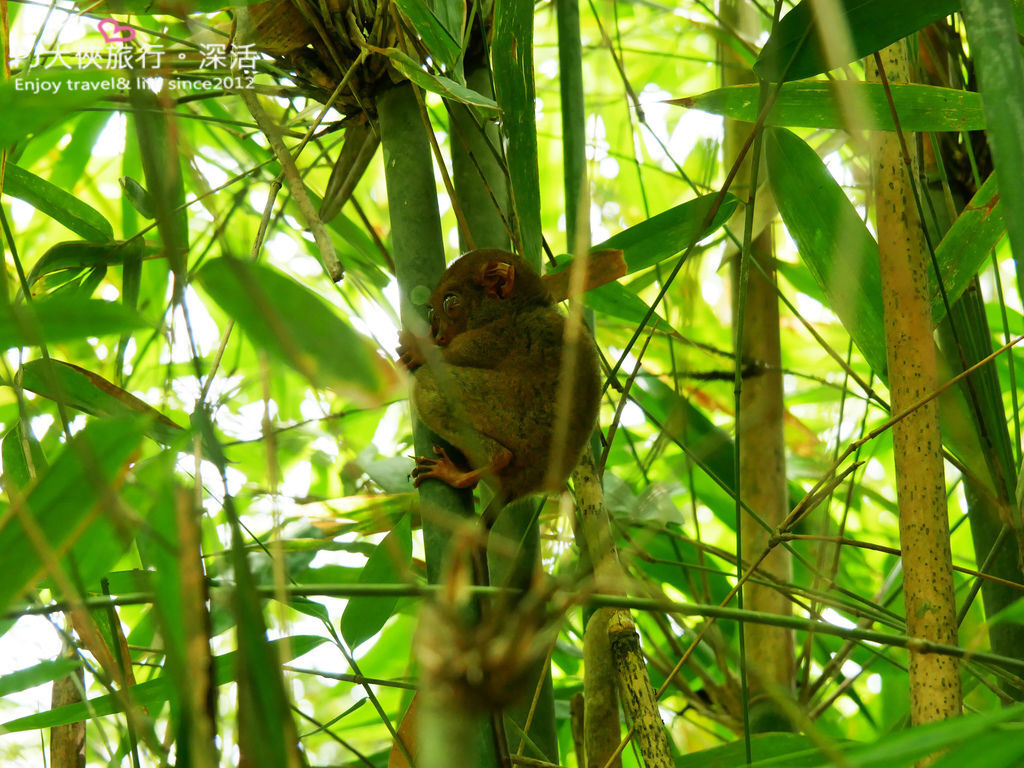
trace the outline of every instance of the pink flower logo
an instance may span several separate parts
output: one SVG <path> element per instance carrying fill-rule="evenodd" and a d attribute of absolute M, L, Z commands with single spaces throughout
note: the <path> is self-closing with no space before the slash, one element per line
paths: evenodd
<path fill-rule="evenodd" d="M 97 27 L 104 39 L 107 43 L 128 42 L 134 39 L 136 34 L 136 30 L 128 24 L 123 25 L 113 18 L 107 18 L 98 22 Z"/>

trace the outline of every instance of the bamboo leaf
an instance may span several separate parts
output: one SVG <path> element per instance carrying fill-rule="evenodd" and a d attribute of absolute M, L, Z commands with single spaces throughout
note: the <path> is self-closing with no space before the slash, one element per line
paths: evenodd
<path fill-rule="evenodd" d="M 154 708 L 168 700 L 171 694 L 172 683 L 168 676 L 162 675 L 155 679 L 128 687 L 122 692 L 92 698 L 86 701 L 54 709 L 3 723 L 0 728 L 10 732 L 40 729 L 71 723 L 124 711 L 125 696 L 141 707 Z M 276 658 L 288 661 L 311 651 L 327 640 L 321 637 L 301 635 L 272 641 L 268 643 Z M 218 686 L 237 680 L 240 671 L 237 667 L 238 651 L 233 651 L 214 658 L 214 683 Z"/>
<path fill-rule="evenodd" d="M 650 267 L 687 249 L 692 242 L 703 240 L 724 224 L 732 214 L 738 203 L 737 198 L 727 194 L 711 221 L 705 227 L 705 221 L 717 195 L 705 195 L 669 209 L 623 231 L 593 247 L 594 251 L 605 249 L 622 250 L 629 273 Z"/>
<path fill-rule="evenodd" d="M 989 127 L 987 134 L 1004 209 L 1004 216 L 1017 270 L 1018 291 L 1024 297 L 1024 106 L 1020 95 L 1024 92 L 1024 62 L 1021 57 L 1019 33 L 1014 23 L 1012 3 L 1007 0 L 964 0 L 962 11 Z"/>
<path fill-rule="evenodd" d="M 619 283 L 614 283 L 597 288 L 584 294 L 584 303 L 603 317 L 614 317 L 632 324 L 639 324 L 647 314 L 649 307 L 648 303 Z M 670 326 L 657 312 L 652 318 L 651 323 L 656 327 L 662 330 L 669 330 Z"/>
<path fill-rule="evenodd" d="M 132 415 L 145 417 L 146 434 L 164 444 L 174 443 L 184 434 L 184 430 L 170 419 L 145 402 L 94 373 L 75 365 L 58 360 L 41 358 L 24 363 L 21 370 L 21 383 L 24 388 L 55 401 L 64 403 L 89 414 L 110 417 L 120 417 Z"/>
<path fill-rule="evenodd" d="M 92 422 L 69 442 L 53 464 L 39 479 L 24 501 L 21 513 L 29 516 L 41 539 L 53 554 L 66 550 L 88 527 L 96 505 L 106 498 L 129 459 L 138 447 L 143 435 L 139 420 L 118 419 Z M 38 540 L 29 536 L 18 513 L 7 517 L 0 529 L 0 550 L 5 553 L 4 578 L 0 584 L 0 607 L 6 608 L 24 590 L 32 586 L 43 573 L 43 553 L 37 551 Z"/>
<path fill-rule="evenodd" d="M 826 128 L 850 130 L 895 130 L 890 107 L 882 84 L 845 81 L 786 83 L 782 85 L 776 101 L 764 124 L 778 126 Z M 930 86 L 892 83 L 891 88 L 893 101 L 903 130 L 913 132 L 980 130 L 986 128 L 980 95 L 974 92 Z M 669 103 L 752 123 L 758 115 L 758 86 L 743 84 L 717 89 L 696 96 L 673 100 Z M 844 114 L 839 106 L 844 102 L 858 104 L 858 112 Z"/>
<path fill-rule="evenodd" d="M 872 368 L 884 379 L 886 360 L 882 320 L 881 288 L 877 244 L 850 202 L 818 156 L 803 140 L 785 129 L 770 128 L 765 131 L 765 152 L 771 187 L 786 226 L 797 245 L 802 259 L 827 297 L 829 306 L 838 317 Z"/>
<path fill-rule="evenodd" d="M 495 101 L 445 76 L 428 72 L 415 60 L 397 48 L 376 48 L 368 46 L 373 52 L 386 56 L 402 74 L 419 87 L 458 102 L 491 111 L 497 111 L 499 107 Z"/>
<path fill-rule="evenodd" d="M 359 576 L 359 583 L 402 583 L 411 555 L 411 519 L 406 515 L 376 547 L 370 555 Z M 393 613 L 397 602 L 397 597 L 362 597 L 350 598 L 341 619 L 340 625 L 342 636 L 353 649 L 380 631 Z"/>
<path fill-rule="evenodd" d="M 860 745 L 843 751 L 851 768 L 908 768 L 921 758 L 938 753 L 952 745 L 969 740 L 967 752 L 977 759 L 965 761 L 962 752 L 954 762 L 950 762 L 951 755 L 933 764 L 943 768 L 976 766 L 980 768 L 992 765 L 989 758 L 991 745 L 1000 741 L 997 726 L 1024 715 L 1024 705 L 1018 705 L 978 715 L 970 715 L 924 725 L 891 734 L 871 744 Z M 1024 750 L 1024 746 L 1019 739 L 1014 739 L 1017 750 Z M 821 768 L 834 763 L 824 760 L 817 764 Z"/>
<path fill-rule="evenodd" d="M 434 59 L 448 68 L 453 67 L 460 58 L 461 50 L 461 23 L 456 27 L 448 28 L 424 0 L 396 0 L 396 4 L 412 25 Z"/>
<path fill-rule="evenodd" d="M 62 270 L 80 270 L 121 263 L 128 258 L 141 256 L 143 244 L 141 240 L 104 242 L 72 241 L 59 243 L 51 247 L 37 260 L 28 276 L 29 286 L 33 285 L 43 276 Z"/>
<path fill-rule="evenodd" d="M 821 753 L 806 736 L 787 733 L 752 734 L 750 739 L 751 755 L 755 761 L 776 760 L 785 760 L 785 765 L 794 768 L 817 764 L 821 757 Z M 676 768 L 729 768 L 746 764 L 746 744 L 741 740 L 721 746 L 689 754 L 676 761 Z"/>
<path fill-rule="evenodd" d="M 75 295 L 37 299 L 30 304 L 0 306 L 0 349 L 37 346 L 42 343 L 57 343 L 130 331 L 149 326 L 148 322 L 138 313 L 120 304 L 99 300 L 88 299 Z"/>
<path fill-rule="evenodd" d="M 185 193 L 178 146 L 179 134 L 173 122 L 168 100 L 162 100 L 150 90 L 138 87 L 137 78 L 132 78 L 132 86 L 129 95 L 133 108 L 132 123 L 143 166 L 146 186 L 154 203 L 153 212 L 171 270 L 179 280 L 184 277 L 189 243 L 188 218 L 185 206 Z"/>
<path fill-rule="evenodd" d="M 112 91 L 110 87 L 102 87 L 105 79 L 109 80 L 109 75 L 102 72 L 76 72 L 73 78 L 68 72 L 42 74 L 34 70 L 31 77 L 26 74 L 0 82 L 0 115 L 5 116 L 0 122 L 0 149 L 7 149 L 22 139 L 62 122 L 76 110 L 95 102 Z M 8 173 L 12 166 L 7 166 Z"/>
<path fill-rule="evenodd" d="M 154 202 L 150 194 L 141 183 L 128 176 L 123 176 L 118 180 L 126 198 L 139 214 L 146 218 L 151 220 L 155 218 L 154 208 Z"/>
<path fill-rule="evenodd" d="M 769 81 L 796 80 L 821 73 L 872 53 L 946 16 L 959 11 L 960 3 L 956 0 L 903 0 L 896 4 L 888 0 L 837 0 L 837 17 L 821 21 L 815 18 L 816 4 L 811 0 L 804 0 L 783 17 L 764 46 L 754 68 L 755 73 Z M 848 31 L 852 47 L 847 49 L 836 44 L 842 40 L 833 30 Z M 822 40 L 821 28 L 829 31 L 827 38 Z M 847 55 L 839 55 L 841 49 Z"/>
<path fill-rule="evenodd" d="M 988 262 L 992 250 L 1005 233 L 1006 227 L 999 191 L 994 173 L 985 182 L 961 212 L 936 248 L 936 258 L 949 301 L 953 302 L 961 295 L 974 276 Z M 936 282 L 932 279 L 932 310 L 933 322 L 938 324 L 947 312 Z"/>
<path fill-rule="evenodd" d="M 91 242 L 101 243 L 113 240 L 113 230 L 109 222 L 93 208 L 57 186 L 16 165 L 7 164 L 3 192 L 20 199 L 57 221 L 72 231 Z"/>
<path fill-rule="evenodd" d="M 385 363 L 370 352 L 366 342 L 314 293 L 269 267 L 228 258 L 208 261 L 197 274 L 196 279 L 229 316 L 235 319 L 257 347 L 292 366 L 317 386 L 330 386 L 358 396 L 364 403 L 375 403 L 381 396 L 385 382 L 393 375 Z"/>
<path fill-rule="evenodd" d="M 24 690 L 53 681 L 72 673 L 82 667 L 82 663 L 78 658 L 62 658 L 44 661 L 38 664 L 0 676 L 0 697 L 5 697 L 13 693 Z"/>
<path fill-rule="evenodd" d="M 3 465 L 3 486 L 10 499 L 17 490 L 17 495 L 22 495 L 36 477 L 46 469 L 47 463 L 38 440 L 30 429 L 25 431 L 24 423 L 19 420 L 5 432 L 0 449 Z M 26 454 L 26 449 L 30 455 L 31 465 Z"/>

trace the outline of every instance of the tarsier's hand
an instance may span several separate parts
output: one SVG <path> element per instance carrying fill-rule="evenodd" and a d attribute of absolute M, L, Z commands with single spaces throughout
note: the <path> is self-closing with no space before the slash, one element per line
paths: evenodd
<path fill-rule="evenodd" d="M 425 363 L 426 359 L 423 350 L 423 345 L 430 342 L 417 336 L 403 329 L 399 334 L 399 346 L 396 351 L 398 355 L 398 364 L 402 367 L 411 372 Z"/>

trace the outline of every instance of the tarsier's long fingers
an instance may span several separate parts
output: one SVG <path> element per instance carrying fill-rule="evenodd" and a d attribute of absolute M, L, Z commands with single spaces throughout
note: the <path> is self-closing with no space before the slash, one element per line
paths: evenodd
<path fill-rule="evenodd" d="M 455 488 L 474 488 L 480 479 L 480 472 L 476 471 L 467 472 L 460 469 L 448 456 L 446 452 L 442 447 L 435 445 L 433 450 L 440 458 L 417 457 L 415 466 L 412 473 L 414 487 L 418 487 L 423 480 L 430 478 L 439 480 Z"/>

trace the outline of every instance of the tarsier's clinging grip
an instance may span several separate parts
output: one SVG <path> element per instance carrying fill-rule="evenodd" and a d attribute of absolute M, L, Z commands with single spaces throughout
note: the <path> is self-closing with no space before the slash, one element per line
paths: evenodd
<path fill-rule="evenodd" d="M 431 340 L 402 332 L 399 362 L 415 374 L 414 402 L 421 419 L 429 428 L 463 452 L 471 466 L 459 467 L 439 448 L 436 458 L 419 457 L 413 475 L 417 487 L 426 478 L 436 478 L 456 487 L 470 487 L 481 479 L 493 486 L 500 505 L 534 492 L 559 490 L 575 465 L 594 427 L 600 401 L 600 378 L 596 348 L 588 330 L 582 327 L 572 350 L 566 350 L 565 319 L 554 305 L 540 277 L 519 256 L 499 250 L 482 250 L 467 253 L 449 266 L 430 299 Z M 560 401 L 569 405 L 561 410 L 558 405 L 560 387 L 571 387 L 571 395 Z M 563 376 L 562 359 L 575 360 Z M 561 446 L 555 446 L 556 435 L 564 435 Z M 565 420 L 563 429 L 556 428 L 558 420 Z"/>

